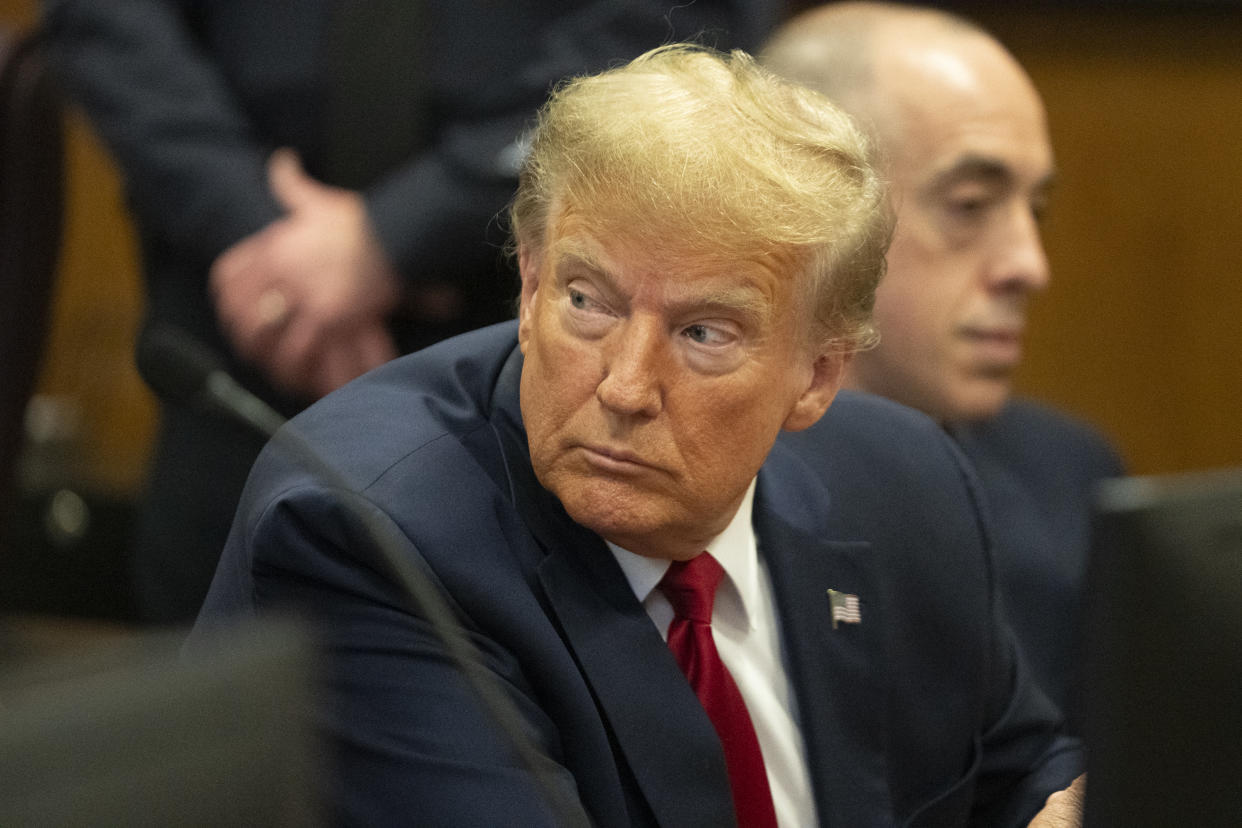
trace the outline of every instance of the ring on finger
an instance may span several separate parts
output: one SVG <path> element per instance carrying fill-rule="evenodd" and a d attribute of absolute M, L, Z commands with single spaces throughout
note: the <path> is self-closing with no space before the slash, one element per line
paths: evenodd
<path fill-rule="evenodd" d="M 256 305 L 256 312 L 261 326 L 265 328 L 274 327 L 283 323 L 288 317 L 291 311 L 291 305 L 285 292 L 278 288 L 273 287 L 263 291 L 258 298 Z"/>

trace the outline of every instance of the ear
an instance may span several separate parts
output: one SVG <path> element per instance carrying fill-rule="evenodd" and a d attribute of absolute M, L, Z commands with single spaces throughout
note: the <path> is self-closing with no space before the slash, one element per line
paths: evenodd
<path fill-rule="evenodd" d="M 813 425 L 822 417 L 842 386 L 846 367 L 852 355 L 847 353 L 822 353 L 816 358 L 812 367 L 811 377 L 807 387 L 795 403 L 782 426 L 787 431 L 801 431 Z"/>
<path fill-rule="evenodd" d="M 518 259 L 521 284 L 518 313 L 519 326 L 518 335 L 520 349 L 524 354 L 531 332 L 531 319 L 539 281 L 539 273 L 542 257 L 527 244 L 519 243 L 518 252 Z"/>

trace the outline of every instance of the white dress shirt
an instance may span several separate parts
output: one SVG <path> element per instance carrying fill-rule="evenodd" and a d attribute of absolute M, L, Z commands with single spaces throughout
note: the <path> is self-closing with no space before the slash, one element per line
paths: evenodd
<path fill-rule="evenodd" d="M 758 555 L 752 517 L 755 482 L 753 480 L 740 507 L 727 528 L 706 547 L 726 573 L 717 593 L 712 616 L 713 639 L 747 706 L 761 748 L 778 823 L 785 828 L 801 828 L 816 825 L 816 814 L 796 707 L 783 662 L 781 641 L 768 572 Z M 665 639 L 675 612 L 665 596 L 657 587 L 671 562 L 665 560 L 640 556 L 608 543 L 636 595 Z"/>

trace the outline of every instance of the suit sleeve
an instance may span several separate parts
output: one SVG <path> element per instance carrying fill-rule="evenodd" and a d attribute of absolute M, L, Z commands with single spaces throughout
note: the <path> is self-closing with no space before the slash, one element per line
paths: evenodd
<path fill-rule="evenodd" d="M 308 611 L 323 652 L 318 729 L 325 737 L 331 789 L 326 791 L 332 824 L 380 825 L 417 823 L 433 825 L 543 825 L 588 824 L 572 776 L 559 759 L 557 730 L 540 708 L 513 655 L 465 621 L 487 675 L 517 709 L 520 729 L 539 754 L 543 774 L 569 811 L 555 814 L 531 773 L 519 762 L 512 747 L 448 657 L 435 631 L 411 605 L 374 551 L 373 535 L 359 516 L 384 523 L 390 537 L 403 539 L 397 551 L 406 560 L 418 560 L 419 553 L 381 511 L 356 495 L 348 508 L 337 493 L 317 487 L 300 487 L 282 494 L 244 529 L 237 527 L 204 617 L 235 616 L 241 607 L 223 607 L 219 601 L 236 601 L 261 614 L 292 607 Z M 244 590 L 230 592 L 219 582 L 230 580 L 230 566 Z"/>
<path fill-rule="evenodd" d="M 979 597 L 969 623 L 955 627 L 963 635 L 954 645 L 978 652 L 979 659 L 967 680 L 978 692 L 974 716 L 975 756 L 968 786 L 961 786 L 956 794 L 969 794 L 969 806 L 960 812 L 949 810 L 953 795 L 928 805 L 909 826 L 960 824 L 962 819 L 975 828 L 1024 828 L 1043 807 L 1048 796 L 1069 786 L 1083 770 L 1082 743 L 1066 734 L 1063 714 L 1036 685 L 1034 676 L 1023 657 L 1014 632 L 1003 607 L 993 561 L 991 520 L 973 468 L 947 435 L 938 431 L 935 438 L 954 457 L 966 497 L 956 502 L 964 506 L 942 515 L 963 518 L 959 539 L 969 539 L 971 569 L 958 573 L 965 580 L 981 579 L 971 593 Z M 937 590 L 952 595 L 952 588 L 924 573 L 925 582 L 938 584 Z M 938 612 L 957 615 L 953 605 L 940 605 Z"/>
<path fill-rule="evenodd" d="M 1081 743 L 1064 733 L 1061 714 L 1036 685 L 1016 647 L 1016 641 L 1007 621 L 997 611 L 994 629 L 992 668 L 989 673 L 991 700 L 988 723 L 982 737 L 982 756 L 972 826 L 1025 826 L 1043 806 L 1050 794 L 1067 787 L 1084 770 Z"/>
<path fill-rule="evenodd" d="M 166 0 L 47 0 L 43 19 L 54 61 L 66 85 L 113 154 L 126 181 L 131 204 L 141 226 L 187 254 L 209 261 L 235 242 L 277 218 L 281 212 L 266 187 L 264 165 L 270 149 L 262 145 L 218 70 L 190 33 L 180 5 Z"/>
<path fill-rule="evenodd" d="M 1085 769 L 1081 742 L 1065 733 L 1064 716 L 1036 684 L 1034 675 L 1025 661 L 1003 607 L 990 554 L 988 555 L 990 607 L 984 714 L 982 728 L 979 772 L 971 823 L 978 827 L 1007 826 L 1022 828 L 1042 809 L 1048 796 L 1067 787 Z M 973 473 L 966 475 L 975 505 L 982 503 Z M 991 549 L 986 509 L 980 516 L 986 548 Z"/>

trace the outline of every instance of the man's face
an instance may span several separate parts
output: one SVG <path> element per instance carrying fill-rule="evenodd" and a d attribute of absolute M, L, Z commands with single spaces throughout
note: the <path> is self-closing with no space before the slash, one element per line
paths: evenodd
<path fill-rule="evenodd" d="M 521 250 L 522 291 L 519 338 L 525 361 L 521 384 L 521 406 L 535 473 L 576 521 L 626 549 L 653 557 L 684 559 L 699 553 L 729 522 L 782 427 L 797 430 L 815 423 L 839 388 L 844 357 L 815 354 L 807 347 L 804 317 L 779 261 L 710 261 L 669 251 L 669 246 L 598 237 L 572 212 L 551 227 L 541 256 L 527 248 Z"/>
<path fill-rule="evenodd" d="M 879 67 L 877 94 L 894 89 L 893 102 L 880 132 L 891 155 L 890 172 L 897 222 L 885 277 L 877 292 L 875 316 L 882 343 L 873 351 L 860 354 L 853 365 L 852 383 L 919 408 L 942 421 L 979 419 L 996 414 L 1009 396 L 1012 376 L 1020 360 L 1028 299 L 1048 282 L 1048 267 L 1040 237 L 1039 220 L 1051 183 L 1053 160 L 1042 107 L 1028 80 L 1006 55 L 985 41 L 957 43 L 951 51 L 924 50 L 905 55 Z"/>

